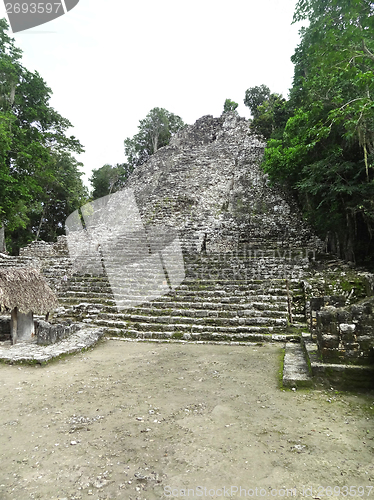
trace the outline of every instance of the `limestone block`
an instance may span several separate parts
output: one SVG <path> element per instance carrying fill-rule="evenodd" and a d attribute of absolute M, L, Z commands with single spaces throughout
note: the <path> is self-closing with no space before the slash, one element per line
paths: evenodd
<path fill-rule="evenodd" d="M 356 325 L 354 324 L 347 324 L 341 323 L 343 324 L 339 324 L 339 328 L 342 338 L 343 341 L 348 341 L 357 339 L 356 338 L 355 332 L 356 330 Z"/>
<path fill-rule="evenodd" d="M 35 334 L 35 330 L 33 316 L 32 312 L 25 314 L 18 312 L 17 315 L 17 342 L 30 342 L 33 338 Z"/>
<path fill-rule="evenodd" d="M 322 340 L 323 348 L 334 349 L 338 348 L 339 346 L 339 336 L 337 335 L 333 335 L 323 334 L 322 336 Z"/>
<path fill-rule="evenodd" d="M 336 321 L 336 312 L 335 308 L 325 308 L 317 313 L 317 328 L 326 333 L 334 334 L 338 333 Z"/>

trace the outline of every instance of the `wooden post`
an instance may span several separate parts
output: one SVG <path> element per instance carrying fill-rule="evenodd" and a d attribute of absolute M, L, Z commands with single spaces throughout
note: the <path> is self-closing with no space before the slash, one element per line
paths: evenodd
<path fill-rule="evenodd" d="M 0 221 L 0 253 L 6 253 L 6 251 L 5 236 L 4 227 Z"/>
<path fill-rule="evenodd" d="M 16 307 L 11 311 L 11 315 L 12 333 L 12 343 L 13 345 L 17 343 L 17 307 Z"/>

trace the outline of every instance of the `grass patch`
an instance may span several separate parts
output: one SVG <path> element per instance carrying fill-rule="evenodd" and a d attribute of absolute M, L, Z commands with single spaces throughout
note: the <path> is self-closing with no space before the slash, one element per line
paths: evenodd
<path fill-rule="evenodd" d="M 178 340 L 182 340 L 183 338 L 183 333 L 181 332 L 174 332 L 171 337 L 173 339 Z"/>
<path fill-rule="evenodd" d="M 307 325 L 304 326 L 306 327 L 297 327 L 291 324 L 288 324 L 283 333 L 289 334 L 296 335 L 301 337 L 301 334 L 306 331 L 308 330 Z"/>

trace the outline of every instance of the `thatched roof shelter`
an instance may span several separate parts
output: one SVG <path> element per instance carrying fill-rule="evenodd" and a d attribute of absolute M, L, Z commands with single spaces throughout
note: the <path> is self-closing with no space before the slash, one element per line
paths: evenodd
<path fill-rule="evenodd" d="M 38 314 L 46 314 L 58 307 L 58 301 L 56 296 L 49 286 L 46 280 L 37 270 L 29 268 L 11 268 L 0 269 L 0 311 L 5 309 L 12 310 L 16 308 L 21 313 L 26 314 L 30 312 Z"/>

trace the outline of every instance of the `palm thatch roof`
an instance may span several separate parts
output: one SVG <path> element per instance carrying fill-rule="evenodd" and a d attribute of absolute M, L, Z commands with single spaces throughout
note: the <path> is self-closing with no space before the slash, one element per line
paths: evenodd
<path fill-rule="evenodd" d="M 56 296 L 49 286 L 46 280 L 37 270 L 30 268 L 20 268 L 8 267 L 10 268 L 0 269 L 0 311 L 4 309 L 13 310 L 16 306 L 20 312 L 26 314 L 31 311 L 37 314 L 45 314 L 55 309 L 58 305 L 58 301 Z"/>

